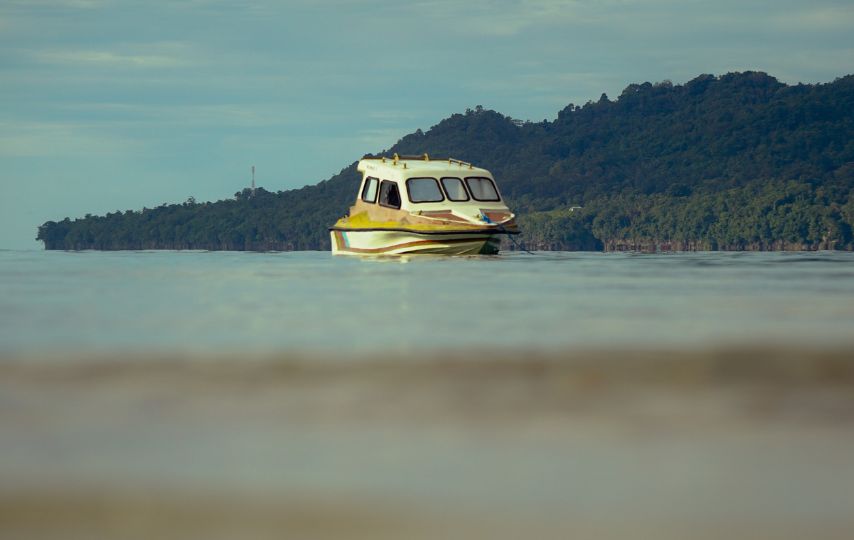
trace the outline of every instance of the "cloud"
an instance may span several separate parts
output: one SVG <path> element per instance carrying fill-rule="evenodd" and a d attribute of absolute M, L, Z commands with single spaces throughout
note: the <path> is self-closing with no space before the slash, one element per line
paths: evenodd
<path fill-rule="evenodd" d="M 84 64 L 104 66 L 143 67 L 155 68 L 180 66 L 184 63 L 178 58 L 154 55 L 135 55 L 119 54 L 109 51 L 85 50 L 67 51 L 55 50 L 53 51 L 40 51 L 34 54 L 35 58 L 41 62 L 53 64 Z"/>
<path fill-rule="evenodd" d="M 86 125 L 78 123 L 46 122 L 37 122 L 19 123 L 1 122 L 0 127 L 0 156 L 9 157 L 60 157 L 99 156 L 134 153 L 140 149 L 141 144 L 131 139 L 119 137 L 114 133 L 106 131 L 95 125 Z"/>
<path fill-rule="evenodd" d="M 61 8 L 84 9 L 94 9 L 108 5 L 109 0 L 7 0 L 7 6 L 25 8 Z"/>
<path fill-rule="evenodd" d="M 817 5 L 798 10 L 792 10 L 777 14 L 771 17 L 773 24 L 781 30 L 794 31 L 828 31 L 841 30 L 850 31 L 854 26 L 854 5 L 841 5 L 825 6 Z"/>
<path fill-rule="evenodd" d="M 29 51 L 29 56 L 36 62 L 53 65 L 73 67 L 146 68 L 152 69 L 159 68 L 170 68 L 188 65 L 192 63 L 190 52 L 185 44 L 177 42 L 156 42 L 147 44 L 117 45 L 109 49 L 59 49 L 33 50 Z"/>
<path fill-rule="evenodd" d="M 398 8 L 412 17 L 437 21 L 446 26 L 452 27 L 459 33 L 492 37 L 513 37 L 528 31 L 559 27 L 569 28 L 584 24 L 598 24 L 605 23 L 627 6 L 640 4 L 637 0 L 490 0 L 461 4 L 455 0 L 423 0 Z M 655 0 L 647 3 L 651 7 L 672 3 L 673 0 Z"/>
<path fill-rule="evenodd" d="M 415 19 L 437 22 L 439 28 L 450 28 L 459 34 L 484 37 L 511 38 L 525 34 L 548 32 L 558 29 L 569 34 L 579 27 L 587 31 L 600 27 L 606 34 L 619 37 L 619 33 L 651 36 L 734 29 L 777 31 L 804 33 L 851 29 L 854 25 L 854 6 L 849 2 L 822 0 L 807 2 L 799 0 L 719 0 L 715 3 L 692 0 L 485 0 L 469 2 L 462 6 L 455 0 L 423 0 L 390 9 L 392 13 L 406 15 L 397 22 Z"/>
<path fill-rule="evenodd" d="M 512 36 L 542 21 L 554 23 L 558 19 L 564 19 L 577 4 L 576 0 L 533 0 L 474 2 L 462 5 L 454 0 L 424 0 L 402 6 L 399 10 L 405 14 L 405 18 L 438 21 L 444 27 L 450 27 L 465 33 L 492 36 Z"/>
<path fill-rule="evenodd" d="M 69 113 L 69 116 L 87 118 L 100 118 L 104 119 L 98 125 L 130 129 L 141 126 L 156 126 L 162 128 L 190 128 L 199 127 L 258 128 L 270 126 L 282 126 L 289 123 L 285 117 L 273 113 L 278 107 L 275 103 L 255 102 L 247 104 L 140 104 L 132 103 L 100 102 L 69 104 L 56 109 Z"/>

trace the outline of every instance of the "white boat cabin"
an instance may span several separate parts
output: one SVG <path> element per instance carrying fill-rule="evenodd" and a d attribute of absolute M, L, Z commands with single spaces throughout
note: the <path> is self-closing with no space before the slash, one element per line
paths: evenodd
<path fill-rule="evenodd" d="M 358 170 L 363 173 L 358 199 L 359 204 L 376 205 L 390 209 L 414 213 L 453 209 L 457 213 L 478 215 L 484 210 L 508 210 L 489 171 L 455 159 L 431 159 L 426 155 L 415 157 L 392 157 L 364 158 L 358 162 Z"/>

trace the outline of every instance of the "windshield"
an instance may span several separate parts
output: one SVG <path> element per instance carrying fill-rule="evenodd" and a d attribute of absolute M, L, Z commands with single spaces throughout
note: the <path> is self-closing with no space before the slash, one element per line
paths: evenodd
<path fill-rule="evenodd" d="M 449 200 L 454 201 L 465 201 L 469 200 L 469 196 L 460 178 L 450 177 L 445 177 L 441 179 L 442 185 Z"/>
<path fill-rule="evenodd" d="M 444 199 L 437 180 L 433 178 L 409 178 L 406 183 L 409 199 L 412 203 L 429 202 L 440 202 Z"/>
<path fill-rule="evenodd" d="M 500 199 L 494 184 L 490 178 L 482 177 L 466 177 L 466 184 L 475 200 L 487 202 L 492 201 L 499 201 Z"/>

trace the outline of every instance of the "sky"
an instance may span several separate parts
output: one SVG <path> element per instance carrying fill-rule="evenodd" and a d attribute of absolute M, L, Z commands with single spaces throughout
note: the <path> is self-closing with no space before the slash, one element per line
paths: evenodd
<path fill-rule="evenodd" d="M 854 72 L 854 0 L 429 0 L 409 2 L 386 0 L 183 1 L 41 0 L 0 0 L 0 249 L 41 249 L 35 238 L 37 227 L 45 221 L 181 202 L 192 196 L 199 201 L 226 199 L 250 183 L 250 167 L 255 164 L 257 184 L 275 192 L 325 180 L 365 154 L 388 148 L 407 133 L 428 128 L 454 113 L 480 105 L 523 120 L 551 120 L 569 103 L 582 104 L 605 93 L 615 98 L 628 84 L 669 80 L 679 85 L 701 74 L 751 70 L 765 71 L 788 84 L 827 82 Z"/>

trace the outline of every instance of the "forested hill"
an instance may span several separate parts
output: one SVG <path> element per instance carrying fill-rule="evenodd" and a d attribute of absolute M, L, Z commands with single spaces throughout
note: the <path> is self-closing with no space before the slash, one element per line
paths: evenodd
<path fill-rule="evenodd" d="M 854 75 L 826 84 L 788 86 L 763 73 L 747 72 L 721 76 L 703 75 L 681 86 L 667 82 L 629 85 L 615 100 L 603 95 L 598 101 L 564 107 L 555 121 L 522 122 L 479 107 L 445 119 L 425 133 L 420 130 L 401 139 L 384 153 L 429 154 L 457 157 L 491 170 L 525 230 L 518 241 L 530 249 L 847 249 L 854 247 Z M 359 179 L 354 163 L 330 179 L 302 189 L 273 193 L 260 189 L 253 198 L 247 189 L 228 200 L 211 203 L 186 203 L 43 224 L 37 233 L 47 249 L 202 249 L 265 250 L 329 249 L 327 227 L 346 212 L 356 194 Z"/>

